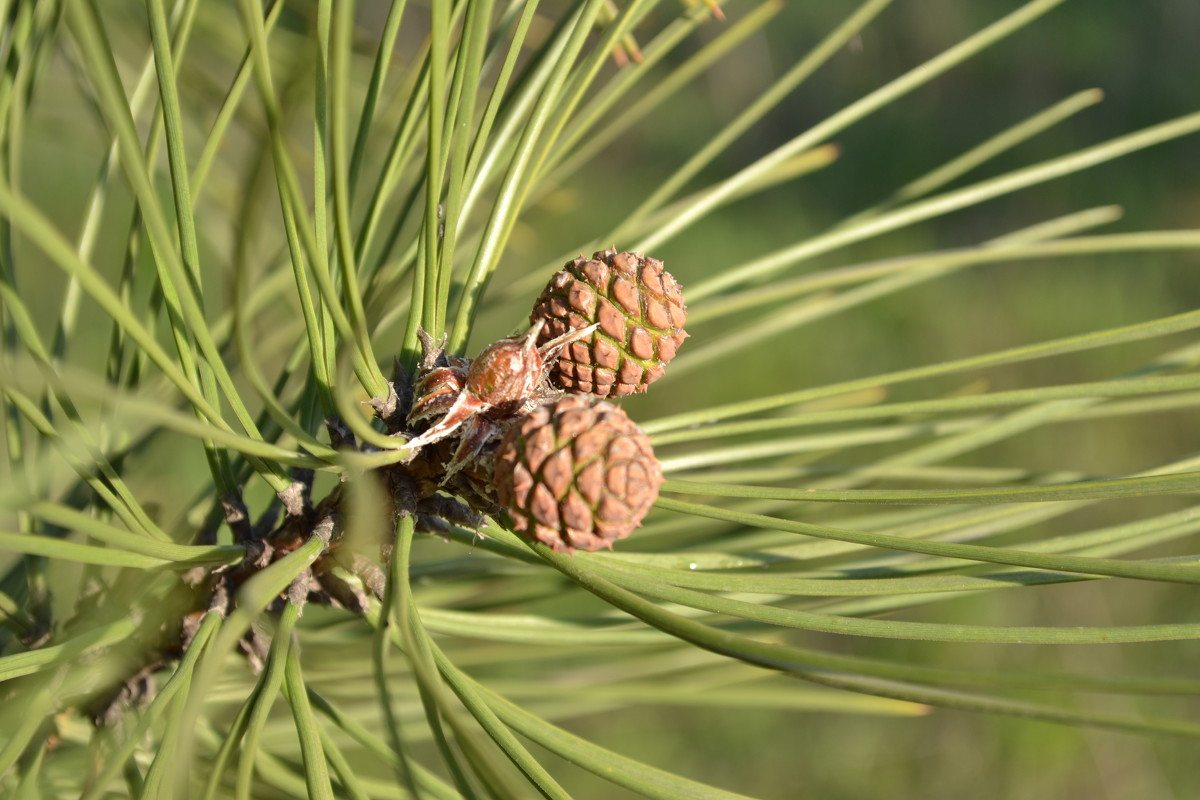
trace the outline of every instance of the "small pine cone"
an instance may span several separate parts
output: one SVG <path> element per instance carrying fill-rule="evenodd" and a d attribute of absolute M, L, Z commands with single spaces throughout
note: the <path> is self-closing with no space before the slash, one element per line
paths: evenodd
<path fill-rule="evenodd" d="M 577 258 L 555 274 L 535 304 L 530 321 L 546 320 L 538 339 L 539 346 L 566 333 L 600 323 L 595 333 L 564 348 L 549 367 L 550 381 L 570 393 L 614 398 L 645 391 L 648 385 L 659 378 L 685 338 L 686 313 L 681 288 L 659 260 L 632 253 L 606 250 L 596 252 L 592 259 Z"/>
<path fill-rule="evenodd" d="M 619 407 L 607 402 L 594 403 L 582 397 L 568 395 L 531 411 L 510 428 L 498 446 L 494 462 L 494 479 L 498 501 L 509 511 L 516 531 L 535 538 L 558 552 L 591 551 L 608 546 L 638 527 L 658 494 L 662 478 L 661 467 L 646 436 Z"/>

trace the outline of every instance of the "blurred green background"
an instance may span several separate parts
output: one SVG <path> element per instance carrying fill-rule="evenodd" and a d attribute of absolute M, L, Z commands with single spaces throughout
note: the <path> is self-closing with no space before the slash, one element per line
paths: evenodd
<path fill-rule="evenodd" d="M 1200 4 L 1189 0 L 1068 2 L 1026 29 L 836 136 L 842 157 L 825 170 L 727 208 L 655 252 L 684 284 L 825 230 L 953 157 L 1073 93 L 1096 86 L 1106 99 L 951 184 L 953 188 L 1066 153 L 1196 110 L 1200 99 Z M 598 716 L 574 728 L 603 743 L 699 779 L 768 798 L 1181 798 L 1194 797 L 1200 770 L 1193 743 L 942 711 L 918 719 L 744 710 L 695 711 L 649 708 Z M 1200 305 L 1199 255 L 1170 252 L 980 266 L 786 333 L 770 344 L 715 363 L 625 404 L 646 417 L 679 411 L 676 391 L 714 403 L 833 382 L 1189 311 Z M 558 196 L 553 225 L 532 223 L 525 243 L 537 263 L 587 238 L 643 196 L 851 11 L 857 3 L 788 1 L 782 13 L 720 68 L 678 96 Z M 789 275 L 900 255 L 969 245 L 1076 210 L 1119 203 L 1124 218 L 1099 232 L 1190 228 L 1200 219 L 1200 140 L 1193 136 L 805 262 Z M 693 189 L 721 178 L 1019 6 L 1003 0 L 901 0 L 702 174 Z M 1193 450 L 1200 433 L 1193 412 L 1179 411 L 1130 419 L 1043 428 L 971 455 L 963 463 L 1110 475 L 1155 464 Z M 994 624 L 1115 624 L 1191 618 L 1197 604 L 1195 591 L 1126 583 L 1119 588 L 1049 587 L 942 602 L 904 618 Z M 1033 667 L 1140 673 L 1198 662 L 1197 643 L 1073 648 L 980 646 L 867 640 L 795 634 L 794 640 L 848 653 L 888 655 L 944 665 Z M 1022 364 L 987 374 L 988 385 L 1000 389 L 1115 377 L 1187 339 L 1177 338 Z M 1200 710 L 1194 698 L 1166 697 L 1134 704 L 1083 694 L 1079 700 L 1118 711 Z M 1133 504 L 1105 503 L 1088 520 L 1075 515 L 1044 526 L 1047 537 L 1085 523 L 1110 524 L 1139 512 Z M 962 387 L 960 379 L 897 389 L 896 399 L 915 399 Z M 750 321 L 745 317 L 707 325 L 704 337 Z M 594 798 L 620 796 L 613 788 L 594 780 Z M 514 324 L 496 315 L 495 329 Z M 779 692 L 795 684 L 779 678 Z"/>
<path fill-rule="evenodd" d="M 842 156 L 825 170 L 729 207 L 655 252 L 686 286 L 733 264 L 811 236 L 880 201 L 905 183 L 1077 90 L 1100 87 L 1106 100 L 959 180 L 957 186 L 1062 154 L 1192 111 L 1200 107 L 1200 4 L 1193 0 L 1071 0 L 1037 23 L 835 137 Z M 754 709 L 690 710 L 649 706 L 578 719 L 567 726 L 606 746 L 696 779 L 766 798 L 1134 798 L 1193 798 L 1200 772 L 1193 743 L 945 711 L 910 719 Z M 981 266 L 783 334 L 775 343 L 713 364 L 625 404 L 639 418 L 778 391 L 807 387 L 1193 310 L 1200 304 L 1199 255 L 1170 252 Z M 682 92 L 527 216 L 492 287 L 569 252 L 619 217 L 848 14 L 856 3 L 789 0 L 776 20 L 712 72 Z M 1118 203 L 1126 212 L 1110 231 L 1195 227 L 1200 216 L 1200 139 L 1192 137 L 799 264 L 791 274 L 976 243 L 1074 210 Z M 869 28 L 703 173 L 692 189 L 724 176 L 1020 5 L 1010 0 L 899 0 Z M 1105 475 L 1128 473 L 1193 450 L 1200 429 L 1190 411 L 1042 429 L 971 455 L 964 463 Z M 1195 591 L 1146 583 L 1113 587 L 1078 584 L 964 598 L 905 613 L 906 618 L 988 624 L 1130 624 L 1187 619 L 1196 607 Z M 791 639 L 838 652 L 908 657 L 927 664 L 1142 672 L 1200 662 L 1200 644 L 1178 643 L 1064 648 L 964 645 L 825 637 L 793 631 Z M 27 191 L 68 230 L 74 230 L 106 141 L 62 72 L 52 76 L 62 92 L 44 92 L 31 121 L 24 180 Z M 1118 377 L 1184 337 L 1038 361 L 988 373 L 990 387 L 1008 388 Z M 191 497 L 203 468 L 199 447 L 171 453 L 168 439 L 158 446 L 178 469 L 140 479 L 166 497 Z M 27 266 L 19 281 L 50 331 L 63 288 L 61 277 Z M 1083 694 L 1078 701 L 1125 712 L 1200 712 L 1196 699 L 1169 696 L 1133 702 Z M 1146 507 L 1167 509 L 1174 501 L 1162 498 L 1089 510 L 1087 519 L 1058 519 L 1045 533 L 1131 517 Z M 521 324 L 524 301 L 489 306 L 472 341 L 472 350 Z M 582 798 L 622 798 L 621 791 L 565 764 L 568 786 Z M 895 399 L 930 397 L 962 387 L 960 379 L 898 388 Z M 222 192 L 239 192 L 255 180 L 228 163 L 214 177 Z M 190 92 L 202 96 L 225 80 L 189 70 Z M 733 316 L 695 332 L 711 340 L 750 320 Z M 146 48 L 142 33 L 112 28 L 138 54 Z M 202 246 L 228 259 L 229 243 L 212 232 Z M 719 33 L 711 22 L 678 58 Z M 781 695 L 800 684 L 774 677 Z M 734 21 L 750 4 L 730 3 Z M 83 324 L 100 319 L 94 309 L 85 309 Z M 97 259 L 109 275 L 120 267 Z"/>

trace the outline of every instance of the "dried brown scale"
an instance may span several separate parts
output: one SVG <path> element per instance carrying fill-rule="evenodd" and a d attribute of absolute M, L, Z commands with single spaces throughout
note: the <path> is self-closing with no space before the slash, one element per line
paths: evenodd
<path fill-rule="evenodd" d="M 456 439 L 446 439 L 425 447 L 412 461 L 386 468 L 388 492 L 393 499 L 394 516 L 406 511 L 443 517 L 453 524 L 470 528 L 482 527 L 486 522 L 480 515 L 494 516 L 499 510 L 491 484 L 491 458 L 496 446 L 494 441 L 485 446 L 478 456 L 471 459 L 451 476 L 447 477 L 448 466 L 452 463 L 459 444 Z M 454 503 L 454 500 L 438 493 L 446 493 L 462 501 L 453 512 L 448 505 L 431 510 L 429 503 L 434 498 Z"/>
<path fill-rule="evenodd" d="M 605 250 L 596 252 L 591 259 L 578 257 L 553 276 L 535 304 L 530 322 L 545 321 L 538 341 L 546 341 L 597 323 L 599 330 L 561 350 L 549 369 L 550 382 L 568 392 L 603 397 L 618 397 L 641 392 L 660 377 L 685 338 L 686 310 L 681 289 L 661 261 L 634 253 Z"/>
<path fill-rule="evenodd" d="M 661 467 L 655 456 L 648 437 L 615 405 L 570 395 L 538 407 L 515 423 L 499 444 L 493 466 L 497 499 L 509 512 L 516 532 L 531 536 L 559 552 L 590 551 L 610 546 L 636 529 L 656 498 L 662 481 Z"/>
<path fill-rule="evenodd" d="M 422 431 L 426 428 L 430 420 L 435 420 L 445 414 L 466 386 L 467 374 L 472 360 L 446 354 L 441 345 L 424 331 L 419 329 L 418 334 L 422 344 L 423 353 L 418 372 L 412 383 L 409 406 L 406 417 L 408 429 Z"/>
<path fill-rule="evenodd" d="M 422 375 L 414 386 L 415 399 L 408 415 L 408 422 L 413 425 L 445 414 L 465 385 L 466 379 L 466 367 L 461 365 L 437 367 Z"/>

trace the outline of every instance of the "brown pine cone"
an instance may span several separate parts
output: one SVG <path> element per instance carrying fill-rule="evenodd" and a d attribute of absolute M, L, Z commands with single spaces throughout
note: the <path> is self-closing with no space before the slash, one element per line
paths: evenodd
<path fill-rule="evenodd" d="M 569 395 L 532 410 L 509 429 L 497 449 L 493 469 L 498 502 L 508 510 L 517 532 L 537 539 L 558 552 L 591 551 L 608 546 L 637 528 L 658 494 L 663 475 L 648 438 L 616 405 Z"/>
<path fill-rule="evenodd" d="M 659 260 L 627 252 L 597 251 L 591 259 L 577 258 L 555 274 L 535 304 L 530 321 L 546 320 L 539 336 L 539 346 L 570 331 L 599 323 L 599 328 L 589 336 L 564 347 L 548 370 L 551 382 L 570 393 L 612 397 L 644 392 L 648 385 L 659 378 L 685 338 L 686 311 L 680 286 Z"/>

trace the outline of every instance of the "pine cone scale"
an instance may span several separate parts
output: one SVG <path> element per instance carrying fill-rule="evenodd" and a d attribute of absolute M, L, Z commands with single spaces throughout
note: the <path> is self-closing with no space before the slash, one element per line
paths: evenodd
<path fill-rule="evenodd" d="M 568 529 L 587 531 L 593 529 L 593 519 L 591 511 L 584 499 L 579 493 L 574 491 L 568 493 L 560 502 L 561 519 Z"/>
<path fill-rule="evenodd" d="M 629 349 L 632 356 L 645 362 L 649 362 L 655 356 L 654 340 L 651 335 L 646 329 L 639 327 L 634 327 L 630 333 L 629 338 Z"/>
<path fill-rule="evenodd" d="M 600 323 L 600 331 L 607 335 L 617 342 L 623 342 L 625 337 L 627 317 L 610 301 L 600 298 L 594 321 Z"/>
<path fill-rule="evenodd" d="M 585 464 L 599 457 L 607 443 L 607 439 L 603 431 L 593 429 L 581 433 L 573 442 L 574 457 L 577 464 Z"/>
<path fill-rule="evenodd" d="M 566 317 L 570 309 L 576 309 L 580 321 L 595 318 L 597 299 L 595 293 L 591 291 L 584 285 L 572 284 L 569 288 L 565 303 L 561 298 L 556 298 L 555 309 L 562 308 L 558 315 Z"/>
<path fill-rule="evenodd" d="M 579 470 L 578 486 L 581 496 L 590 506 L 595 507 L 601 500 L 605 483 L 604 465 L 598 460 L 594 460 Z"/>
<path fill-rule="evenodd" d="M 567 447 L 558 450 L 546 459 L 538 476 L 544 484 L 548 487 L 555 498 L 560 500 L 566 496 L 569 490 L 571 481 L 574 477 L 572 466 L 571 452 Z"/>
<path fill-rule="evenodd" d="M 632 283 L 618 277 L 613 280 L 609 288 L 609 293 L 617 304 L 627 315 L 635 317 L 640 316 L 642 310 L 638 291 Z"/>
<path fill-rule="evenodd" d="M 525 451 L 527 455 L 527 463 L 531 472 L 539 472 L 545 460 L 554 450 L 555 443 L 553 430 L 546 428 L 541 428 L 534 431 L 525 444 Z"/>
<path fill-rule="evenodd" d="M 677 327 L 673 322 L 672 318 L 665 305 L 657 299 L 647 298 L 645 309 L 645 318 L 649 325 L 660 330 L 666 330 L 673 327 Z"/>

